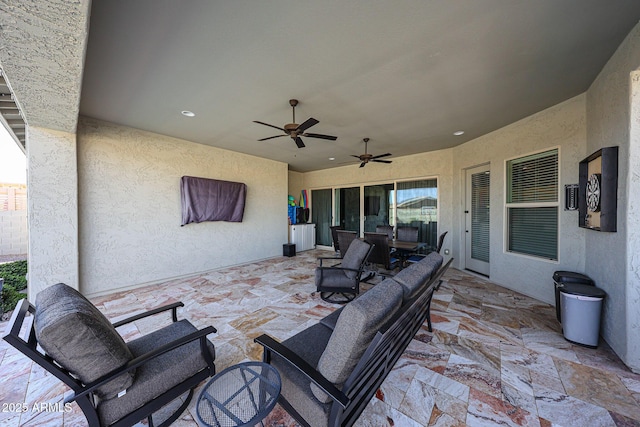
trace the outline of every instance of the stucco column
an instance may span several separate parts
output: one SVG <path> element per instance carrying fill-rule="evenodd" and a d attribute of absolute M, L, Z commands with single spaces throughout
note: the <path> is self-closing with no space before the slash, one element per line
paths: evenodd
<path fill-rule="evenodd" d="M 37 293 L 44 288 L 59 282 L 63 282 L 77 289 L 79 285 L 78 274 L 78 197 L 76 134 L 29 126 L 27 138 L 27 157 L 28 167 L 27 186 L 29 241 L 28 266 L 28 299 L 33 302 Z"/>
<path fill-rule="evenodd" d="M 631 72 L 630 85 L 630 120 L 629 127 L 630 135 L 628 159 L 619 159 L 629 162 L 628 168 L 629 172 L 628 177 L 626 196 L 628 203 L 628 208 L 626 212 L 626 219 L 628 232 L 626 254 L 627 260 L 627 296 L 626 300 L 627 326 L 627 356 L 625 362 L 634 372 L 640 373 L 640 321 L 640 266 L 640 217 L 638 213 L 640 209 L 640 70 Z"/>

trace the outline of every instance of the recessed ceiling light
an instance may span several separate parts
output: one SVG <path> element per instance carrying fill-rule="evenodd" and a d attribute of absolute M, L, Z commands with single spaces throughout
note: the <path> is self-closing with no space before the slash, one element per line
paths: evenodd
<path fill-rule="evenodd" d="M 453 133 L 453 135 L 458 136 L 462 135 L 466 132 L 459 130 L 461 131 L 457 131 Z"/>
<path fill-rule="evenodd" d="M 195 113 L 192 112 L 187 110 L 185 110 L 181 112 L 181 114 L 187 117 L 195 117 Z"/>
<path fill-rule="evenodd" d="M 334 161 L 336 159 L 334 157 L 330 157 L 329 159 L 330 161 Z"/>

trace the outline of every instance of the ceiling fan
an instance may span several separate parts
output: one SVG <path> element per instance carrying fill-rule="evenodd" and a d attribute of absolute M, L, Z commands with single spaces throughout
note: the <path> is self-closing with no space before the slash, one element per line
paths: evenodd
<path fill-rule="evenodd" d="M 295 108 L 298 104 L 298 100 L 292 98 L 289 102 L 293 110 L 293 123 L 285 124 L 283 128 L 259 121 L 253 121 L 256 123 L 278 129 L 284 132 L 284 135 L 278 135 L 260 139 L 257 141 L 263 141 L 284 136 L 290 136 L 296 144 L 298 148 L 303 148 L 305 145 L 300 137 L 302 136 L 307 137 L 317 138 L 336 141 L 337 137 L 335 136 L 325 135 L 305 132 L 307 129 L 319 123 L 319 121 L 313 118 L 306 119 L 306 121 L 299 125 L 295 123 Z"/>
<path fill-rule="evenodd" d="M 380 160 L 380 158 L 389 156 L 393 155 L 391 153 L 387 153 L 375 156 L 368 154 L 367 149 L 369 138 L 364 138 L 363 140 L 365 143 L 365 153 L 360 155 L 350 155 L 353 157 L 359 158 L 361 162 L 360 167 L 364 167 L 369 161 L 391 164 L 393 162 L 389 160 Z"/>

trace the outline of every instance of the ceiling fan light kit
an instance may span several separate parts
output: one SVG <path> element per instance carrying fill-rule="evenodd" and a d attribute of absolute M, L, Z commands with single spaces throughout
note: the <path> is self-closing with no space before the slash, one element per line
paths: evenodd
<path fill-rule="evenodd" d="M 387 153 L 379 155 L 374 156 L 368 153 L 368 146 L 369 138 L 364 138 L 363 140 L 365 143 L 365 153 L 360 155 L 352 155 L 350 156 L 358 158 L 361 162 L 359 167 L 364 167 L 369 161 L 389 164 L 393 161 L 387 160 L 381 160 L 382 157 L 385 157 L 393 155 L 391 153 Z"/>
<path fill-rule="evenodd" d="M 306 146 L 300 136 L 307 137 L 330 140 L 334 141 L 338 138 L 335 136 L 311 133 L 304 133 L 307 129 L 319 123 L 319 121 L 311 117 L 301 124 L 297 124 L 295 121 L 295 108 L 299 102 L 297 99 L 292 99 L 288 101 L 293 111 L 293 118 L 292 123 L 285 124 L 283 128 L 260 121 L 253 121 L 256 123 L 278 129 L 285 133 L 281 135 L 277 135 L 260 139 L 257 141 L 262 141 L 285 136 L 289 136 L 296 144 L 298 148 L 302 148 Z"/>

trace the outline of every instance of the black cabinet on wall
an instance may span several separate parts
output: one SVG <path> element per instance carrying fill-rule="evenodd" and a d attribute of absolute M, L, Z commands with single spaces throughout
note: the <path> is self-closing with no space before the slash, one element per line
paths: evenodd
<path fill-rule="evenodd" d="M 617 225 L 617 186 L 618 164 L 618 146 L 613 147 L 605 147 L 593 153 L 579 163 L 579 226 L 597 231 L 610 232 L 615 232 Z"/>

